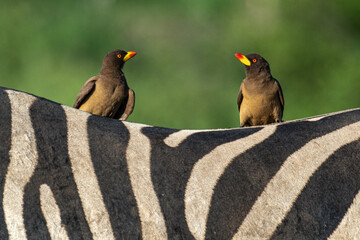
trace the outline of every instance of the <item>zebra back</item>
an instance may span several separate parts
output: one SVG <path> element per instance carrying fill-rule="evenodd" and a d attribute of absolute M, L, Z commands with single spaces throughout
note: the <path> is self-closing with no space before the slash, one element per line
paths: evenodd
<path fill-rule="evenodd" d="M 360 237 L 360 163 L 360 108 L 306 119 L 258 127 L 209 130 L 178 130 L 139 124 L 99 117 L 28 94 L 0 87 L 0 201 L 0 239 L 207 239 L 355 239 Z"/>

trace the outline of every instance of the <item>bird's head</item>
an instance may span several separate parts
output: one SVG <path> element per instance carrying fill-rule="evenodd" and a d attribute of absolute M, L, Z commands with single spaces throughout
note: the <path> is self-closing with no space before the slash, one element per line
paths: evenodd
<path fill-rule="evenodd" d="M 270 70 L 269 63 L 262 57 L 258 54 L 249 54 L 245 56 L 245 55 L 238 53 L 236 53 L 235 56 L 237 58 L 245 65 L 246 75 L 259 74 L 263 72 L 269 73 L 270 75 Z"/>
<path fill-rule="evenodd" d="M 111 51 L 104 57 L 101 71 L 104 72 L 104 71 L 108 71 L 121 70 L 125 62 L 136 55 L 136 52 L 130 51 L 127 52 L 123 50 L 116 49 L 116 50 Z"/>

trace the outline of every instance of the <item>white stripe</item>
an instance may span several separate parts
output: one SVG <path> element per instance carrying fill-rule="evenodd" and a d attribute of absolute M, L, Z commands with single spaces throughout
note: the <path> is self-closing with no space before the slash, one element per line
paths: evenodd
<path fill-rule="evenodd" d="M 214 187 L 226 168 L 232 161 L 237 156 L 259 143 L 263 141 L 275 132 L 276 128 L 275 125 L 265 127 L 259 131 L 246 137 L 236 140 L 232 142 L 223 144 L 218 146 L 212 151 L 197 162 L 192 170 L 192 172 L 186 187 L 185 198 L 185 213 L 187 222 L 190 230 L 195 238 L 200 240 L 205 238 L 206 224 L 207 219 Z"/>
<path fill-rule="evenodd" d="M 186 138 L 194 133 L 196 133 L 200 131 L 192 130 L 181 130 L 179 131 L 169 135 L 168 137 L 164 139 L 164 143 L 171 147 L 176 147 L 180 145 Z"/>
<path fill-rule="evenodd" d="M 327 117 L 329 116 L 326 115 L 322 115 L 324 116 L 313 117 L 309 117 L 311 118 L 306 119 L 306 121 L 315 122 Z"/>
<path fill-rule="evenodd" d="M 357 122 L 310 141 L 303 147 L 288 157 L 275 176 L 273 177 L 255 203 L 239 228 L 233 239 L 249 239 L 270 238 L 278 226 L 291 208 L 296 199 L 306 185 L 309 179 L 313 174 L 328 158 L 335 151 L 341 147 L 355 140 L 359 139 L 359 134 L 354 134 L 360 132 L 360 122 Z"/>
<path fill-rule="evenodd" d="M 86 219 L 88 223 L 94 239 L 114 239 L 114 237 L 110 221 L 109 215 L 105 206 L 102 195 L 91 158 L 88 139 L 87 126 L 87 120 L 90 115 L 84 112 L 75 110 L 66 106 L 63 106 L 67 116 L 68 140 L 68 148 L 72 169 L 77 187 L 84 211 Z"/>
<path fill-rule="evenodd" d="M 5 181 L 3 203 L 4 214 L 9 234 L 9 239 L 26 239 L 26 233 L 23 216 L 23 203 L 24 189 L 32 175 L 37 164 L 38 158 L 35 136 L 30 117 L 29 109 L 36 98 L 32 96 L 12 91 L 7 90 L 11 105 L 11 117 L 12 121 L 11 126 L 11 139 L 10 162 L 7 171 Z"/>
<path fill-rule="evenodd" d="M 56 203 L 56 201 L 51 190 L 49 186 L 43 183 L 40 187 L 40 197 L 41 209 L 46 221 L 46 224 L 50 234 L 51 239 L 54 240 L 64 240 L 69 239 L 65 228 L 61 223 L 61 220 L 60 211 Z"/>
<path fill-rule="evenodd" d="M 176 147 L 180 145 L 186 138 L 195 133 L 207 132 L 224 131 L 229 131 L 234 129 L 217 129 L 215 130 L 180 130 L 174 133 L 169 135 L 168 137 L 164 139 L 164 143 L 171 147 Z"/>
<path fill-rule="evenodd" d="M 134 124 L 130 124 L 126 122 L 123 122 L 130 134 L 129 144 L 126 151 L 126 155 L 129 172 L 131 183 L 137 203 L 142 227 L 142 238 L 151 240 L 156 239 L 167 239 L 167 234 L 165 222 L 160 206 L 159 201 L 156 195 L 151 178 L 150 158 L 151 148 L 149 139 L 141 133 L 141 128 L 147 125 Z"/>
<path fill-rule="evenodd" d="M 345 215 L 337 228 L 331 235 L 328 239 L 334 240 L 341 239 L 350 239 L 359 240 L 360 238 L 360 225 L 359 221 L 360 211 L 360 190 L 354 199 L 350 207 L 347 211 Z"/>

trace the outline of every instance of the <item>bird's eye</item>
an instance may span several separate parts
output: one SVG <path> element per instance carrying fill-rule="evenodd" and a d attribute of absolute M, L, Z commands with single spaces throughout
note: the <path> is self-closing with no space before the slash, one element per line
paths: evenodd
<path fill-rule="evenodd" d="M 120 58 L 121 58 L 121 54 L 118 54 L 117 57 Z"/>
<path fill-rule="evenodd" d="M 255 59 L 253 59 L 252 62 L 255 63 L 258 61 Z"/>

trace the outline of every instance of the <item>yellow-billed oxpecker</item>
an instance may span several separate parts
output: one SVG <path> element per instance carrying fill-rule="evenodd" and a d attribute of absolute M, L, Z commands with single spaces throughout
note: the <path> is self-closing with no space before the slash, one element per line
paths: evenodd
<path fill-rule="evenodd" d="M 284 97 L 279 83 L 271 74 L 269 64 L 264 58 L 257 54 L 251 54 L 245 55 L 238 53 L 234 54 L 245 66 L 246 77 L 242 82 L 238 94 L 237 103 L 240 116 L 240 126 L 253 126 L 273 123 L 282 121 L 284 106 Z"/>
<path fill-rule="evenodd" d="M 135 103 L 135 94 L 133 90 L 128 87 L 126 79 L 122 70 L 124 63 L 137 54 L 132 51 L 127 52 L 122 50 L 117 49 L 109 52 L 104 58 L 101 66 L 100 74 L 91 78 L 85 82 L 77 96 L 74 106 L 74 108 L 94 114 L 106 117 L 114 118 L 122 120 L 126 120 L 133 111 Z"/>

